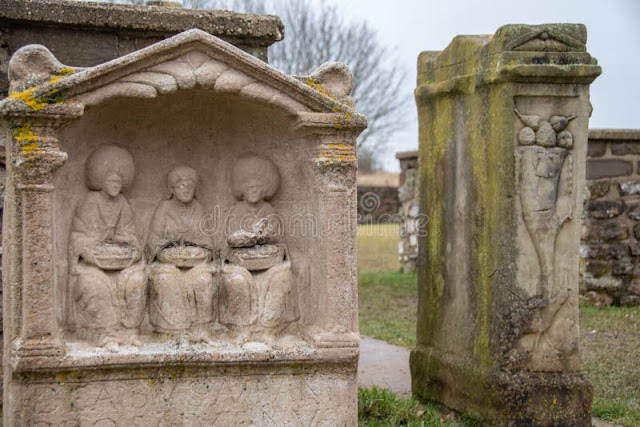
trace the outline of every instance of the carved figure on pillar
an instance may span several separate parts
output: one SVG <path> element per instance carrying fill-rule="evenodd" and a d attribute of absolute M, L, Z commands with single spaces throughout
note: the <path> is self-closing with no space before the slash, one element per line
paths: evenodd
<path fill-rule="evenodd" d="M 563 226 L 573 216 L 569 201 L 571 194 L 572 167 L 570 152 L 573 146 L 573 134 L 565 128 L 575 116 L 554 115 L 547 121 L 536 115 L 522 115 L 519 111 L 514 110 L 524 125 L 518 135 L 520 163 L 520 198 L 524 221 L 537 253 L 540 271 L 535 298 L 529 303 L 537 308 L 532 320 L 523 333 L 518 346 L 533 358 L 529 362 L 533 368 L 545 365 L 544 360 L 537 360 L 545 354 L 562 351 L 563 338 L 558 339 L 552 326 L 557 314 L 568 299 L 568 272 L 556 271 L 556 239 Z"/>
<path fill-rule="evenodd" d="M 237 201 L 229 213 L 226 224 L 228 250 L 222 276 L 220 298 L 220 323 L 232 329 L 237 329 L 250 334 L 252 339 L 268 343 L 293 320 L 295 308 L 289 303 L 293 282 L 290 260 L 286 245 L 281 240 L 281 227 L 275 210 L 269 201 L 277 191 L 279 184 L 279 173 L 272 161 L 253 154 L 243 154 L 235 163 L 232 170 L 231 185 L 234 196 Z"/>
<path fill-rule="evenodd" d="M 571 218 L 572 212 L 558 205 L 560 187 L 570 191 L 570 185 L 561 186 L 561 172 L 566 159 L 573 144 L 572 134 L 564 128 L 575 116 L 568 117 L 555 115 L 547 122 L 536 115 L 522 115 L 519 111 L 515 110 L 519 118 L 526 126 L 521 129 L 518 138 L 520 144 L 519 155 L 521 156 L 520 197 L 525 223 L 536 248 L 540 264 L 541 272 L 537 294 L 546 299 L 553 289 L 555 245 L 556 236 L 564 223 Z M 565 181 L 571 181 L 571 172 L 569 164 L 567 170 L 562 174 Z"/>
<path fill-rule="evenodd" d="M 138 329 L 143 319 L 146 299 L 146 278 L 144 264 L 141 258 L 141 247 L 136 236 L 133 212 L 121 191 L 130 185 L 134 176 L 134 162 L 128 151 L 118 146 L 106 145 L 98 148 L 91 154 L 86 163 L 87 186 L 91 190 L 78 207 L 73 218 L 69 248 L 70 269 L 69 306 L 69 325 L 80 337 L 112 350 L 117 350 L 118 344 L 139 344 Z"/>
<path fill-rule="evenodd" d="M 217 291 L 214 276 L 218 271 L 211 263 L 213 251 L 210 237 L 203 232 L 200 226 L 205 214 L 203 207 L 195 198 L 196 185 L 198 180 L 196 171 L 190 167 L 179 166 L 172 169 L 168 175 L 169 199 L 159 203 L 151 220 L 146 250 L 148 261 L 151 265 L 150 274 L 150 322 L 157 332 L 173 334 L 189 334 L 192 342 L 211 342 L 210 329 L 215 313 Z"/>

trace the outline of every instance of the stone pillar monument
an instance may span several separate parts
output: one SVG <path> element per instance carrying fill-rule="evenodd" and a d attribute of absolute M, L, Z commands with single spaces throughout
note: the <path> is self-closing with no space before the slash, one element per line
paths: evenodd
<path fill-rule="evenodd" d="M 457 36 L 443 52 L 424 52 L 419 56 L 416 96 L 420 125 L 420 179 L 422 211 L 429 216 L 428 234 L 420 239 L 419 296 L 417 346 L 411 353 L 412 386 L 414 394 L 500 425 L 590 425 L 592 387 L 580 372 L 578 305 L 578 248 L 584 184 L 588 121 L 592 109 L 589 99 L 589 85 L 602 71 L 586 50 L 586 30 L 583 25 L 550 24 L 537 26 L 509 25 L 500 28 L 493 36 Z"/>
<path fill-rule="evenodd" d="M 306 78 L 289 76 L 219 38 L 199 30 L 191 30 L 93 68 L 63 66 L 43 45 L 27 45 L 16 52 L 9 63 L 10 95 L 0 103 L 1 136 L 7 148 L 7 186 L 4 228 L 4 425 L 355 425 L 357 421 L 357 363 L 359 350 L 355 256 L 356 208 L 355 138 L 366 126 L 366 119 L 353 109 L 351 72 L 342 64 L 328 63 Z"/>

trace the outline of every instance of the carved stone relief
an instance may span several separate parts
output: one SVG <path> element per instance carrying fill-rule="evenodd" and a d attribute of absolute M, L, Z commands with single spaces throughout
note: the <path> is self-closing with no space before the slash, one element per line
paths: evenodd
<path fill-rule="evenodd" d="M 8 185 L 5 242 L 6 337 L 12 363 L 5 365 L 6 393 L 5 425 L 158 425 L 162 424 L 353 425 L 356 421 L 357 334 L 355 248 L 355 138 L 366 126 L 366 119 L 351 108 L 352 77 L 344 65 L 327 65 L 309 78 L 291 77 L 201 30 L 192 30 L 100 65 L 84 69 L 63 67 L 45 47 L 24 48 L 13 56 L 12 94 L 0 103 L 0 117 L 7 140 Z M 340 228 L 331 236 L 323 232 L 331 216 L 340 216 Z M 307 333 L 313 327 L 320 332 L 345 331 L 343 337 Z M 241 154 L 254 148 L 260 155 Z"/>
<path fill-rule="evenodd" d="M 111 145 L 98 147 L 86 161 L 86 184 L 90 191 L 78 207 L 73 218 L 69 247 L 68 325 L 72 331 L 76 331 L 79 337 L 110 349 L 117 349 L 118 344 L 138 344 L 138 329 L 143 319 L 146 299 L 146 274 L 140 245 L 136 237 L 133 213 L 126 199 L 120 192 L 131 185 L 134 175 L 134 164 L 131 155 L 121 147 Z"/>
<path fill-rule="evenodd" d="M 243 154 L 235 163 L 232 169 L 231 186 L 236 202 L 229 213 L 226 223 L 228 249 L 222 271 L 221 289 L 220 322 L 227 327 L 241 331 L 251 339 L 268 343 L 272 341 L 275 334 L 285 328 L 295 317 L 293 307 L 288 307 L 289 296 L 292 291 L 293 278 L 287 246 L 282 241 L 282 229 L 277 213 L 269 202 L 278 189 L 280 178 L 276 166 L 269 160 L 253 154 Z"/>
<path fill-rule="evenodd" d="M 211 263 L 212 257 L 212 248 L 211 239 L 202 231 L 200 224 L 205 213 L 204 209 L 195 198 L 196 185 L 198 180 L 196 171 L 186 166 L 179 166 L 172 169 L 167 176 L 170 198 L 158 204 L 151 220 L 146 248 L 147 258 L 150 265 L 150 298 L 149 317 L 155 331 L 167 333 L 182 333 L 190 331 L 193 342 L 211 342 L 209 329 L 214 317 L 216 286 L 212 276 L 218 271 Z"/>
<path fill-rule="evenodd" d="M 530 358 L 529 365 L 533 367 L 546 364 L 542 361 L 547 354 L 559 351 L 555 342 L 556 329 L 554 323 L 558 313 L 568 300 L 568 271 L 556 271 L 558 251 L 557 238 L 565 223 L 572 218 L 572 209 L 570 203 L 561 203 L 561 200 L 570 200 L 572 196 L 572 161 L 573 135 L 566 127 L 575 116 L 552 115 L 547 121 L 538 115 L 520 113 L 516 108 L 515 112 L 524 126 L 518 134 L 518 146 L 516 154 L 519 160 L 519 192 L 523 219 L 537 256 L 539 272 L 534 295 L 527 303 L 532 314 L 519 341 L 519 348 Z M 566 341 L 561 337 L 559 342 Z"/>
<path fill-rule="evenodd" d="M 86 161 L 87 186 L 90 190 L 78 207 L 73 222 L 69 246 L 69 259 L 68 326 L 78 339 L 116 352 L 121 344 L 139 346 L 145 341 L 188 338 L 192 343 L 209 343 L 232 336 L 239 345 L 249 341 L 271 345 L 276 336 L 298 317 L 297 308 L 292 302 L 293 277 L 290 256 L 284 240 L 281 221 L 270 200 L 278 190 L 280 177 L 274 162 L 253 154 L 240 155 L 232 167 L 230 187 L 236 200 L 225 219 L 226 248 L 216 251 L 204 225 L 206 210 L 196 198 L 198 172 L 187 166 L 176 166 L 167 174 L 168 198 L 158 203 L 151 218 L 143 257 L 134 224 L 134 213 L 121 192 L 132 184 L 134 173 L 133 158 L 124 148 L 109 145 L 97 148 Z M 147 311 L 150 326 L 159 336 L 139 339 L 139 329 Z"/>
<path fill-rule="evenodd" d="M 63 386 L 53 386 L 49 384 L 38 384 L 22 401 L 20 425 L 117 425 L 140 426 L 179 425 L 206 426 L 251 425 L 350 425 L 350 419 L 345 414 L 344 407 L 354 405 L 354 401 L 337 400 L 333 393 L 349 393 L 350 386 L 343 376 L 334 372 L 318 373 L 318 379 L 312 381 L 299 373 L 244 376 L 229 375 L 220 377 L 214 375 L 189 377 L 180 382 L 159 378 L 97 381 L 86 383 L 68 382 Z M 326 387 L 334 392 L 330 394 L 321 392 Z"/>

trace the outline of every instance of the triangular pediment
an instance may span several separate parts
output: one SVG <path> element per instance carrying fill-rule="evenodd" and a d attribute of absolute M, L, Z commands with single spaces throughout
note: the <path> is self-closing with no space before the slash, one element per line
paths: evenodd
<path fill-rule="evenodd" d="M 585 41 L 581 40 L 582 34 L 578 31 L 574 31 L 575 34 L 567 32 L 565 27 L 557 25 L 552 24 L 548 25 L 528 26 L 519 26 L 521 33 L 508 43 L 507 50 L 522 51 L 555 52 L 564 52 L 573 51 L 582 52 L 586 51 L 586 46 Z M 579 30 L 580 26 L 574 26 Z"/>
<path fill-rule="evenodd" d="M 348 93 L 333 93 L 311 79 L 305 80 L 288 75 L 232 45 L 203 31 L 195 29 L 185 32 L 135 52 L 91 68 L 75 69 L 61 65 L 46 48 L 31 45 L 16 53 L 10 64 L 10 72 L 28 82 L 12 81 L 12 87 L 19 88 L 0 104 L 0 112 L 45 108 L 57 103 L 78 102 L 87 107 L 99 104 L 116 97 L 154 98 L 180 90 L 200 89 L 223 93 L 229 93 L 279 107 L 293 114 L 308 112 L 346 112 L 360 116 L 348 106 Z M 39 81 L 32 79 L 39 74 Z M 351 87 L 350 81 L 343 87 Z"/>

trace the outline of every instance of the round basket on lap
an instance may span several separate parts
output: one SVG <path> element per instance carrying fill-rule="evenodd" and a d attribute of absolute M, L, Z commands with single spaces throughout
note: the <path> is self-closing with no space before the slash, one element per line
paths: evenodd
<path fill-rule="evenodd" d="M 188 268 L 193 267 L 205 261 L 208 252 L 203 248 L 196 246 L 181 245 L 179 246 L 175 246 L 163 249 L 158 255 L 158 259 L 160 262 L 172 264 L 178 267 Z"/>
<path fill-rule="evenodd" d="M 95 251 L 95 255 L 96 265 L 103 270 L 121 270 L 129 266 L 134 254 L 134 249 L 131 247 L 126 245 L 110 243 L 105 243 L 97 248 Z"/>
<path fill-rule="evenodd" d="M 265 270 L 283 262 L 284 258 L 284 249 L 276 245 L 268 244 L 270 245 L 259 245 L 249 248 L 236 248 L 232 249 L 229 261 L 235 264 L 243 267 L 250 271 Z"/>

